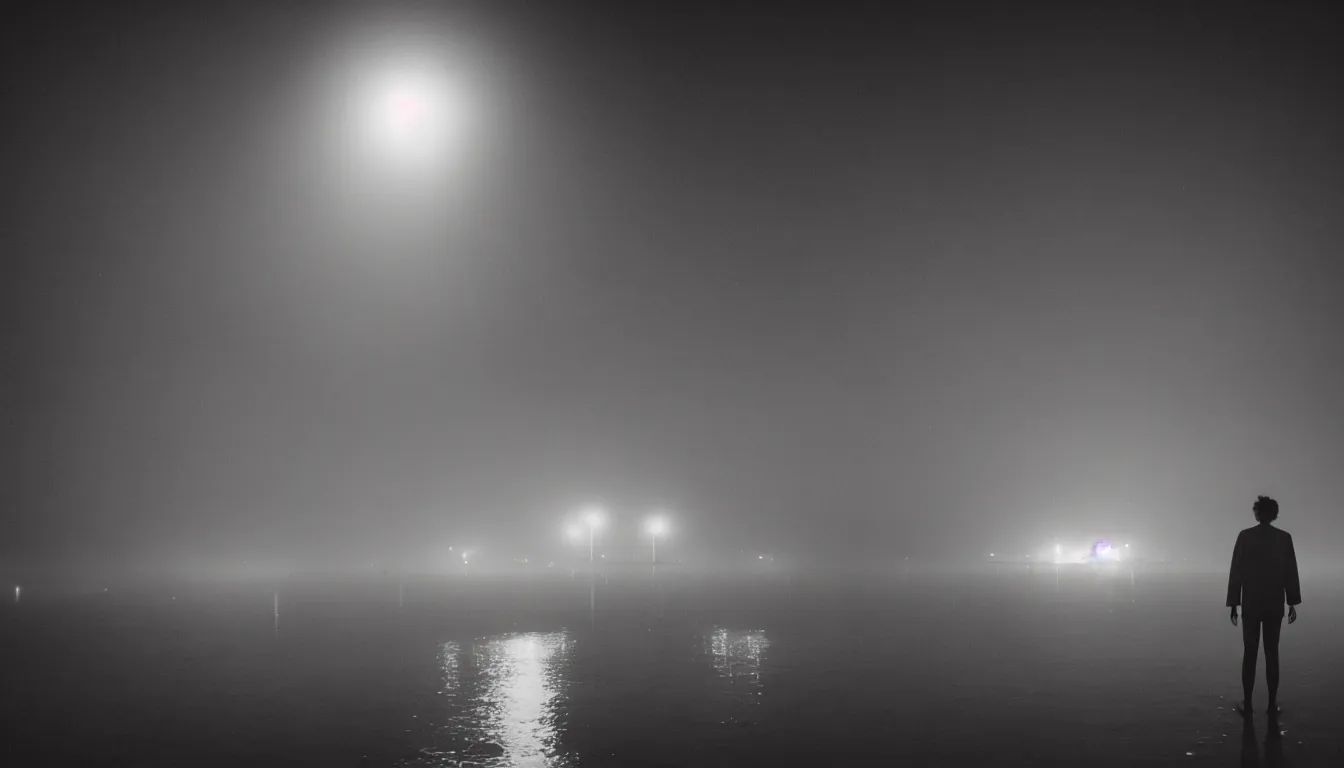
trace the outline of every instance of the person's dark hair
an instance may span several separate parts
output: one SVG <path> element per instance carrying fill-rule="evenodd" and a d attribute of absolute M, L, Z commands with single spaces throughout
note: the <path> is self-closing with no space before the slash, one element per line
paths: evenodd
<path fill-rule="evenodd" d="M 1276 520 L 1279 514 L 1279 506 L 1276 500 L 1268 496 L 1260 495 L 1253 507 L 1255 517 L 1259 522 L 1266 523 Z"/>

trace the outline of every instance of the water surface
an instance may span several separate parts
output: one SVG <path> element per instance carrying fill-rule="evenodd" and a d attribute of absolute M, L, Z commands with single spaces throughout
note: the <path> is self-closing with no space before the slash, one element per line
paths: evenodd
<path fill-rule="evenodd" d="M 0 613 L 2 699 L 7 765 L 629 766 L 860 765 L 901 760 L 923 765 L 1344 765 L 1344 750 L 1334 733 L 1335 691 L 1344 676 L 1344 625 L 1319 586 L 1297 625 L 1284 628 L 1284 715 L 1274 729 L 1262 713 L 1248 732 L 1228 708 L 1238 696 L 1239 631 L 1228 625 L 1216 580 L 1165 577 L 1130 583 L 1082 581 L 1060 585 L 1020 575 L 854 581 L 794 579 L 708 581 L 677 577 L 598 583 L 595 614 L 583 580 L 411 584 L 300 584 L 207 591 L 113 593 L 61 600 L 30 590 Z"/>

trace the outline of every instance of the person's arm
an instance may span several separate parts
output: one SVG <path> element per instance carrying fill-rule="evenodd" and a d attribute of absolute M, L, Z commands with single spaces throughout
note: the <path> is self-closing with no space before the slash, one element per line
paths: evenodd
<path fill-rule="evenodd" d="M 1226 598 L 1226 606 L 1231 609 L 1230 617 L 1234 625 L 1237 620 L 1237 608 L 1241 602 L 1241 598 L 1243 579 L 1243 535 L 1239 534 L 1235 544 L 1229 571 L 1229 577 Z"/>
<path fill-rule="evenodd" d="M 1284 580 L 1287 601 L 1288 605 L 1294 607 L 1302 602 L 1298 569 L 1293 542 L 1291 535 L 1287 535 L 1287 550 L 1285 582 Z"/>

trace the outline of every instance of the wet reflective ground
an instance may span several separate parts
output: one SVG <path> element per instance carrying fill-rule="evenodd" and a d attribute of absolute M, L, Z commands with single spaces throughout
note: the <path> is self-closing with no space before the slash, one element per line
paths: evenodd
<path fill-rule="evenodd" d="M 1227 623 L 1217 579 L 1155 577 L 1134 585 L 1083 580 L 1062 584 L 1004 574 L 856 582 L 799 578 L 712 583 L 671 575 L 661 580 L 598 582 L 595 615 L 583 580 L 410 584 L 402 597 L 396 583 L 292 584 L 277 598 L 267 589 L 183 593 L 175 600 L 151 592 L 44 601 L 38 589 L 0 611 L 0 697 L 5 765 L 239 765 L 552 766 L 931 765 L 1344 765 L 1344 739 L 1335 735 L 1344 665 L 1344 625 L 1327 590 L 1317 584 L 1298 624 L 1284 628 L 1283 716 L 1273 725 L 1262 712 L 1247 731 L 1228 708 L 1238 695 L 1240 634 Z"/>

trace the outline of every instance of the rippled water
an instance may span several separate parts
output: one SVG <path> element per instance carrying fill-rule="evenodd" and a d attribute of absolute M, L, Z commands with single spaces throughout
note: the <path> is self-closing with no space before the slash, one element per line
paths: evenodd
<path fill-rule="evenodd" d="M 915 765 L 1344 765 L 1344 750 L 1334 732 L 1335 690 L 1344 678 L 1344 625 L 1318 587 L 1311 612 L 1284 633 L 1284 716 L 1273 727 L 1262 714 L 1248 731 L 1228 708 L 1237 695 L 1238 632 L 1225 622 L 1216 583 L 1170 581 L 1135 590 L 1088 584 L 1063 594 L 1024 582 L 961 579 L 915 584 L 680 584 L 671 579 L 656 592 L 646 584 L 603 584 L 594 614 L 572 585 L 414 587 L 298 588 L 180 597 L 147 594 L 47 601 L 30 589 L 0 616 L 5 765 L 353 765 L 428 766 L 861 765 L 899 761 Z"/>
<path fill-rule="evenodd" d="M 513 633 L 482 639 L 464 646 L 451 640 L 440 647 L 438 657 L 442 676 L 441 691 L 446 703 L 432 745 L 421 752 L 432 764 L 465 760 L 485 765 L 548 766 L 577 765 L 576 756 L 566 753 L 560 737 L 562 712 L 569 693 L 574 641 L 566 631 Z"/>

